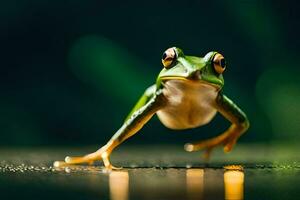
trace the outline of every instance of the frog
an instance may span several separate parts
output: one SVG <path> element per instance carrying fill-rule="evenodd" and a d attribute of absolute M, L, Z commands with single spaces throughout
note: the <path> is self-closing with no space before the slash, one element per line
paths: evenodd
<path fill-rule="evenodd" d="M 110 170 L 119 168 L 113 166 L 110 161 L 110 156 L 114 149 L 126 140 L 135 134 L 155 115 L 157 115 L 162 124 L 168 128 L 175 130 L 193 129 L 208 124 L 218 112 L 231 123 L 228 129 L 216 136 L 208 139 L 185 144 L 184 149 L 189 152 L 204 150 L 204 158 L 208 159 L 213 149 L 219 146 L 223 146 L 224 152 L 230 152 L 233 148 L 241 135 L 246 132 L 250 125 L 249 121 L 243 110 L 239 107 L 229 98 L 223 92 L 224 81 L 223 74 L 227 66 L 226 60 L 222 54 L 216 51 L 209 52 L 203 57 L 185 55 L 183 51 L 177 47 L 171 47 L 164 51 L 161 59 L 162 63 L 162 68 L 156 79 L 155 83 L 146 89 L 126 118 L 121 126 L 106 144 L 96 151 L 92 153 L 77 157 L 66 156 L 64 161 L 55 161 L 53 166 L 58 167 L 67 165 L 80 164 L 92 164 L 96 161 L 102 160 L 105 168 Z"/>

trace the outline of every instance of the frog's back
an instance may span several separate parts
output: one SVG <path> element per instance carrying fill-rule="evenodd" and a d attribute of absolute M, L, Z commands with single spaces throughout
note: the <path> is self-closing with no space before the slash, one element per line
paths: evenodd
<path fill-rule="evenodd" d="M 157 112 L 157 114 L 161 122 L 167 127 L 173 129 L 185 129 L 197 127 L 205 124 L 211 121 L 211 120 L 215 115 L 217 111 L 215 107 L 215 100 L 218 94 L 217 89 L 210 85 L 199 82 L 192 81 L 174 80 L 168 80 L 164 85 L 163 93 L 167 100 L 166 106 L 162 109 Z"/>

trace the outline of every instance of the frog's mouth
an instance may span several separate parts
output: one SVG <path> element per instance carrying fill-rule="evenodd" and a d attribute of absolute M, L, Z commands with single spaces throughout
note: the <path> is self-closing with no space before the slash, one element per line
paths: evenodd
<path fill-rule="evenodd" d="M 206 81 L 201 78 L 200 79 L 198 78 L 190 77 L 174 76 L 163 76 L 165 77 L 161 77 L 162 82 L 164 82 L 164 83 L 168 81 L 175 80 L 186 82 L 193 84 L 198 84 L 209 85 L 217 89 L 220 89 L 222 86 L 220 84 Z"/>

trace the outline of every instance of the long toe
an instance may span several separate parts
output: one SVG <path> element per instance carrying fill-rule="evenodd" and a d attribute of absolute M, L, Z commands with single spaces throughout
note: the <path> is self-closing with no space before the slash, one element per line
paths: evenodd
<path fill-rule="evenodd" d="M 184 149 L 189 152 L 195 151 L 194 150 L 194 145 L 190 143 L 188 143 L 184 145 Z"/>
<path fill-rule="evenodd" d="M 109 170 L 120 170 L 123 168 L 121 167 L 116 167 L 112 165 L 109 165 L 104 167 L 106 168 L 104 169 Z"/>
<path fill-rule="evenodd" d="M 63 161 L 56 161 L 53 163 L 53 167 L 63 167 L 68 165 L 69 164 Z"/>
<path fill-rule="evenodd" d="M 84 163 L 88 163 L 91 161 L 89 160 L 84 157 L 72 157 L 68 156 L 65 158 L 65 162 L 69 164 L 75 164 Z"/>

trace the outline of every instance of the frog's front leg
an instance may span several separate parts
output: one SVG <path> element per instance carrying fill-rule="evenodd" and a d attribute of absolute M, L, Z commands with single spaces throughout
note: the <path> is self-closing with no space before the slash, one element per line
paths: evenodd
<path fill-rule="evenodd" d="M 65 161 L 56 161 L 53 165 L 57 167 L 62 166 L 69 164 L 89 163 L 93 163 L 93 161 L 100 160 L 102 159 L 104 164 L 106 168 L 110 168 L 110 169 L 114 168 L 110 162 L 109 157 L 113 150 L 115 148 L 124 141 L 139 131 L 143 126 L 164 104 L 162 91 L 163 90 L 159 89 L 155 91 L 153 86 L 150 87 L 140 99 L 130 114 L 126 119 L 124 123 L 120 129 L 116 132 L 108 142 L 108 143 L 101 148 L 95 152 L 81 157 L 66 157 Z"/>
<path fill-rule="evenodd" d="M 193 143 L 189 143 L 185 145 L 185 151 L 195 151 L 203 149 L 206 149 L 205 158 L 209 158 L 210 153 L 213 148 L 220 145 L 224 145 L 224 151 L 227 152 L 231 151 L 237 140 L 249 127 L 249 122 L 244 112 L 235 104 L 227 97 L 220 92 L 216 100 L 216 107 L 219 112 L 233 124 L 225 131 L 225 132 L 218 136 L 214 138 L 198 142 Z"/>

